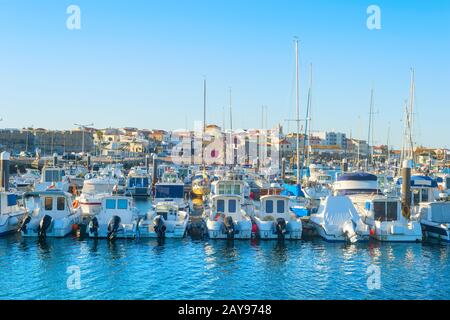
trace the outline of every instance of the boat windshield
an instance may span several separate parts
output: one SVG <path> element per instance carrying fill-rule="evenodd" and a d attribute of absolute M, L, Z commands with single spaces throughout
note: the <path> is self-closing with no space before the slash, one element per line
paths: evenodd
<path fill-rule="evenodd" d="M 155 188 L 155 198 L 175 198 L 175 199 L 184 197 L 184 189 L 183 185 L 156 185 Z"/>

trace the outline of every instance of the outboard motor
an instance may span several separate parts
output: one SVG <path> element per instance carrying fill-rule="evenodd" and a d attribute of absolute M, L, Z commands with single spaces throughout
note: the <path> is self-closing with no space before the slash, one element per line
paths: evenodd
<path fill-rule="evenodd" d="M 90 232 L 94 234 L 95 237 L 98 237 L 98 230 L 99 226 L 97 217 L 95 217 L 91 220 L 90 225 Z"/>
<path fill-rule="evenodd" d="M 27 234 L 27 225 L 31 220 L 31 216 L 27 215 L 22 219 L 22 220 L 19 227 L 19 232 L 24 232 L 22 233 Z"/>
<path fill-rule="evenodd" d="M 39 238 L 46 238 L 47 232 L 53 220 L 51 216 L 47 215 L 45 215 L 41 220 L 39 224 L 38 230 L 38 234 Z"/>
<path fill-rule="evenodd" d="M 357 241 L 357 235 L 355 231 L 356 227 L 355 221 L 349 220 L 343 224 L 343 232 L 348 240 L 352 243 L 358 242 Z"/>
<path fill-rule="evenodd" d="M 285 219 L 281 218 L 277 218 L 276 223 L 276 232 L 279 240 L 283 240 L 285 238 L 286 228 L 286 223 Z"/>
<path fill-rule="evenodd" d="M 232 217 L 228 216 L 224 218 L 224 225 L 227 236 L 227 239 L 234 239 L 235 230 L 234 227 L 234 223 Z"/>
<path fill-rule="evenodd" d="M 165 236 L 166 227 L 163 220 L 162 218 L 161 220 L 161 216 L 157 216 L 154 220 L 154 228 L 155 232 L 157 235 L 158 239 L 162 239 L 166 237 Z"/>
<path fill-rule="evenodd" d="M 119 216 L 113 216 L 110 220 L 108 224 L 108 232 L 107 236 L 108 240 L 114 240 L 117 234 L 117 232 L 119 228 L 121 220 Z"/>

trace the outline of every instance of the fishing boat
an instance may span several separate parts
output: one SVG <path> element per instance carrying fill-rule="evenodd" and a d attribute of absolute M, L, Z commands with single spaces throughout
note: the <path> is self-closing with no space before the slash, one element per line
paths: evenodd
<path fill-rule="evenodd" d="M 139 220 L 137 230 L 137 237 L 143 238 L 147 237 L 154 238 L 181 238 L 185 235 L 189 219 L 189 212 L 182 210 L 173 202 L 158 202 L 151 211 L 149 211 L 143 219 Z"/>
<path fill-rule="evenodd" d="M 102 199 L 102 209 L 97 215 L 93 217 L 89 223 L 87 230 L 89 237 L 94 238 L 106 238 L 109 240 L 113 240 L 117 238 L 135 238 L 137 223 L 139 215 L 139 211 L 134 206 L 131 198 L 124 196 L 112 195 Z"/>
<path fill-rule="evenodd" d="M 354 243 L 357 241 L 367 241 L 369 238 L 370 231 L 368 226 L 363 223 L 352 201 L 346 196 L 328 196 L 322 201 L 317 213 L 311 215 L 310 222 L 321 237 L 326 240 L 333 242 L 347 241 Z"/>
<path fill-rule="evenodd" d="M 172 202 L 178 207 L 183 210 L 187 209 L 189 206 L 189 202 L 185 199 L 184 194 L 184 184 L 178 176 L 176 172 L 172 170 L 164 172 L 161 178 L 161 181 L 155 184 L 155 192 L 153 201 L 153 205 L 158 205 L 156 204 L 163 203 Z"/>
<path fill-rule="evenodd" d="M 253 220 L 257 227 L 257 234 L 260 239 L 301 239 L 302 233 L 302 223 L 301 219 L 291 212 L 288 205 L 289 201 L 288 197 L 277 195 L 265 195 L 260 198 L 260 206 L 253 218 Z"/>
<path fill-rule="evenodd" d="M 99 213 L 101 209 L 102 201 L 104 198 L 112 194 L 117 187 L 118 183 L 117 179 L 106 177 L 93 177 L 93 178 L 84 180 L 83 185 L 80 196 L 76 197 L 75 203 L 81 207 L 81 213 L 82 217 L 91 217 Z"/>
<path fill-rule="evenodd" d="M 147 168 L 137 167 L 133 167 L 130 171 L 128 175 L 126 185 L 125 194 L 130 195 L 133 197 L 147 197 L 151 195 L 151 183 L 150 185 L 151 177 Z"/>
<path fill-rule="evenodd" d="M 13 193 L 9 192 L 1 191 L 0 194 L 0 236 L 4 235 L 8 233 L 14 232 L 18 230 L 19 224 L 23 217 L 27 212 L 24 207 L 19 205 L 17 195 Z"/>
<path fill-rule="evenodd" d="M 72 203 L 72 195 L 60 189 L 50 187 L 44 191 L 37 191 L 25 193 L 24 197 L 32 201 L 31 206 L 30 213 L 24 216 L 19 229 L 23 237 L 37 237 L 41 238 L 50 237 L 65 237 L 73 230 L 73 226 L 79 223 L 80 219 L 80 212 L 79 208 L 73 208 Z"/>

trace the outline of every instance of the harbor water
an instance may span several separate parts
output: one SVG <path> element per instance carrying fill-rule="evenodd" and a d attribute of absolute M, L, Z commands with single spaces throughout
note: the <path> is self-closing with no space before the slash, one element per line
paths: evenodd
<path fill-rule="evenodd" d="M 79 239 L 72 236 L 61 239 L 48 239 L 43 241 L 14 234 L 0 239 L 0 299 L 450 299 L 450 282 L 449 245 L 428 241 L 421 243 L 383 243 L 375 242 L 351 244 L 341 243 L 330 243 L 317 239 L 302 241 L 237 241 L 231 242 L 215 240 L 167 239 L 162 243 L 155 240 L 117 240 L 111 243 L 105 240 Z M 379 287 L 370 286 L 374 268 L 379 270 Z M 75 287 L 69 283 L 74 270 L 79 271 L 79 285 Z M 139 203 L 142 210 L 149 203 Z"/>

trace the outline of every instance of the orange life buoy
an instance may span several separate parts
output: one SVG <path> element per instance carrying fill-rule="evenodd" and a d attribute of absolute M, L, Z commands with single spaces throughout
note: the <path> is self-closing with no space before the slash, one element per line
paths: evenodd
<path fill-rule="evenodd" d="M 79 207 L 79 201 L 78 200 L 74 200 L 73 202 L 73 206 L 75 209 Z"/>

